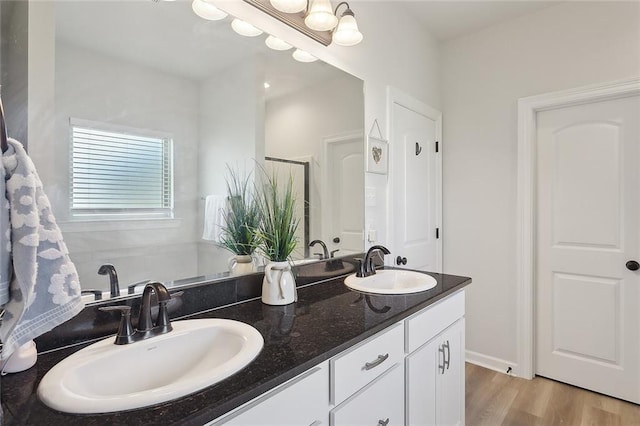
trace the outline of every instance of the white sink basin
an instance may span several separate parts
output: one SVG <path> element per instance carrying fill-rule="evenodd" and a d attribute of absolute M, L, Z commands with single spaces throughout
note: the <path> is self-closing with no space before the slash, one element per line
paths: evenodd
<path fill-rule="evenodd" d="M 105 413 L 139 408 L 172 400 L 192 393 L 225 379 L 248 365 L 262 349 L 264 341 L 260 333 L 254 328 L 242 322 L 222 319 L 198 319 L 172 322 L 173 331 L 141 341 L 125 345 L 115 345 L 113 336 L 93 344 L 71 355 L 52 368 L 43 378 L 38 388 L 38 397 L 48 406 L 59 411 L 71 413 Z"/>
<path fill-rule="evenodd" d="M 348 276 L 345 280 L 345 284 L 352 289 L 364 292 L 380 294 L 401 294 L 414 293 L 429 290 L 437 285 L 437 281 L 432 276 L 418 272 L 406 270 L 377 270 L 375 275 L 359 278 L 355 274 Z"/>

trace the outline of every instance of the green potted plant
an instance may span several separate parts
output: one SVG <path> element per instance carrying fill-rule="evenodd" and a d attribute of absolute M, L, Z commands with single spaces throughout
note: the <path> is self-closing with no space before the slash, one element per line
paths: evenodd
<path fill-rule="evenodd" d="M 228 206 L 223 212 L 224 225 L 223 225 L 219 244 L 234 254 L 229 260 L 229 268 L 231 275 L 238 275 L 255 272 L 255 268 L 253 260 L 253 255 L 260 243 L 260 238 L 257 230 L 261 221 L 261 213 L 258 201 L 253 192 L 253 186 L 251 180 L 251 173 L 242 175 L 237 171 L 228 166 L 228 176 L 226 180 L 228 197 Z"/>
<path fill-rule="evenodd" d="M 293 188 L 293 179 L 290 175 L 284 187 L 280 187 L 275 175 L 268 176 L 265 171 L 264 176 L 264 183 L 258 192 L 257 197 L 261 220 L 257 233 L 260 243 L 259 249 L 269 261 L 265 268 L 265 276 L 263 280 L 262 295 L 263 303 L 271 305 L 284 305 L 292 303 L 296 300 L 296 286 L 289 259 L 297 244 L 296 232 L 299 221 L 295 216 L 295 206 L 296 200 Z"/>

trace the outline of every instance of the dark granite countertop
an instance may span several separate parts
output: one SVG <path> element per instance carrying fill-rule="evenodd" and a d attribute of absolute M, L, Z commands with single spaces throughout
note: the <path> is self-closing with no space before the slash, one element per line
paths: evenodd
<path fill-rule="evenodd" d="M 201 425 L 218 417 L 322 362 L 393 324 L 464 287 L 471 282 L 470 278 L 441 274 L 432 274 L 438 281 L 437 287 L 424 292 L 407 295 L 367 295 L 352 291 L 344 285 L 344 277 L 334 279 L 298 289 L 299 299 L 297 303 L 282 307 L 264 305 L 258 299 L 196 315 L 190 318 L 230 318 L 250 324 L 262 333 L 266 344 L 258 357 L 244 369 L 222 382 L 180 399 L 159 405 L 131 411 L 99 415 L 74 415 L 57 412 L 43 405 L 36 396 L 37 385 L 45 373 L 58 362 L 86 345 L 77 346 L 39 355 L 37 364 L 27 371 L 2 377 L 2 404 L 5 425 L 128 425 L 132 424 Z"/>

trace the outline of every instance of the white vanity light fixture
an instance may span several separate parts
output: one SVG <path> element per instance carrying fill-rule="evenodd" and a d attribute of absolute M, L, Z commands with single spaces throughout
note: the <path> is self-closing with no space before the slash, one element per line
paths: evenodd
<path fill-rule="evenodd" d="M 293 53 L 292 55 L 295 60 L 301 62 L 306 63 L 315 62 L 318 58 L 305 51 L 300 49 L 296 49 Z"/>
<path fill-rule="evenodd" d="M 310 0 L 310 7 L 304 20 L 305 25 L 312 30 L 321 31 L 331 31 L 338 23 L 338 19 L 334 13 L 331 5 L 330 0 Z"/>
<path fill-rule="evenodd" d="M 347 2 L 340 2 L 335 10 L 336 16 L 340 6 L 345 5 L 346 9 L 341 16 L 337 26 L 332 35 L 332 41 L 337 44 L 343 46 L 353 46 L 358 44 L 362 41 L 363 37 L 362 33 L 359 31 L 357 23 L 355 19 L 355 15 Z"/>
<path fill-rule="evenodd" d="M 207 0 L 193 0 L 192 5 L 192 10 L 200 17 L 207 20 L 217 21 L 225 18 L 229 15 L 215 6 Z"/>
<path fill-rule="evenodd" d="M 236 18 L 232 21 L 231 25 L 234 31 L 239 34 L 244 36 L 251 37 L 255 37 L 260 35 L 264 32 L 251 24 L 245 21 Z"/>
<path fill-rule="evenodd" d="M 304 11 L 307 7 L 307 0 L 270 0 L 271 5 L 276 9 L 282 12 L 287 13 L 298 13 Z"/>
<path fill-rule="evenodd" d="M 283 40 L 272 35 L 269 35 L 265 40 L 265 44 L 270 48 L 274 50 L 282 51 L 291 49 L 293 46 Z"/>

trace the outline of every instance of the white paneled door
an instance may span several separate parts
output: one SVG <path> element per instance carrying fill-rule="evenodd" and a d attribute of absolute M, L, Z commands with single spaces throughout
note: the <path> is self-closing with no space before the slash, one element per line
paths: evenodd
<path fill-rule="evenodd" d="M 619 98 L 537 112 L 538 191 L 536 317 L 536 374 L 548 377 L 640 404 L 640 271 L 636 262 L 640 261 L 640 96 Z"/>
<path fill-rule="evenodd" d="M 326 165 L 324 181 L 326 187 L 323 210 L 323 237 L 330 250 L 341 250 L 336 255 L 342 255 L 361 252 L 364 244 L 363 230 L 364 226 L 363 210 L 352 206 L 364 206 L 364 168 L 363 137 L 361 133 L 352 134 L 331 139 L 325 141 Z"/>
<path fill-rule="evenodd" d="M 437 272 L 441 271 L 440 214 L 441 210 L 440 189 L 441 184 L 440 147 L 436 148 L 439 138 L 441 117 L 440 113 L 416 101 L 396 101 L 391 103 L 391 131 L 390 146 L 392 166 L 391 170 L 392 180 L 390 199 L 393 237 L 393 264 L 410 268 Z"/>

